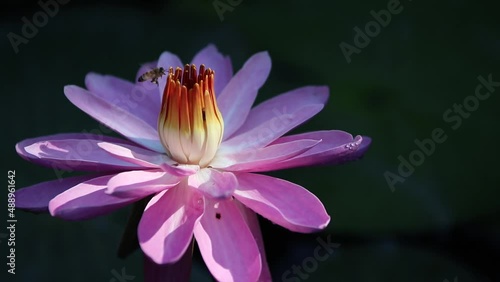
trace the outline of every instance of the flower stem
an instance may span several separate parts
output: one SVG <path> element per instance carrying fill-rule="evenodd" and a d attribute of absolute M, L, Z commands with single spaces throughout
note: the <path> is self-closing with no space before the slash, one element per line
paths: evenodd
<path fill-rule="evenodd" d="M 134 204 L 126 226 L 123 234 L 121 240 L 118 250 L 118 257 L 124 259 L 129 255 L 139 248 L 139 244 L 138 240 L 137 229 L 144 210 L 151 198 L 152 197 L 148 197 L 139 201 Z"/>
<path fill-rule="evenodd" d="M 159 265 L 150 260 L 145 254 L 144 256 L 144 282 L 167 282 L 190 281 L 191 268 L 192 264 L 192 257 L 194 245 L 194 239 L 192 239 L 191 246 L 192 247 L 188 248 L 180 260 L 172 264 Z"/>

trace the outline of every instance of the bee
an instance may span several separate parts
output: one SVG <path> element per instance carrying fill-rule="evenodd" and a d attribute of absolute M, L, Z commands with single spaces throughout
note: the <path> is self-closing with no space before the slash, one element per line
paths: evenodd
<path fill-rule="evenodd" d="M 158 67 L 160 68 L 155 68 L 141 75 L 138 79 L 139 82 L 143 82 L 147 80 L 151 80 L 151 82 L 157 84 L 158 86 L 158 79 L 160 78 L 164 75 L 166 75 L 166 72 L 164 68 L 162 67 Z"/>

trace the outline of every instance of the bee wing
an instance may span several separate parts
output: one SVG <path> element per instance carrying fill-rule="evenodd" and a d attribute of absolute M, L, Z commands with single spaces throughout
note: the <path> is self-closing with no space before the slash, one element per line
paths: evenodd
<path fill-rule="evenodd" d="M 136 81 L 142 82 L 143 81 L 148 80 L 146 79 L 142 79 L 141 81 L 141 77 L 146 73 L 152 70 L 157 67 L 157 62 L 155 61 L 153 62 L 149 62 L 141 64 L 140 63 L 140 67 L 136 75 Z"/>

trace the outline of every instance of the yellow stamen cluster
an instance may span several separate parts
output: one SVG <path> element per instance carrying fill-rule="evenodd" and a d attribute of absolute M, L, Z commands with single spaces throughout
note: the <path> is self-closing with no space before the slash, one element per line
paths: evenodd
<path fill-rule="evenodd" d="M 158 130 L 161 141 L 171 158 L 182 164 L 197 164 L 203 167 L 207 166 L 214 157 L 222 139 L 224 127 L 222 116 L 217 106 L 214 88 L 214 71 L 201 65 L 198 73 L 195 65 L 185 65 L 184 69 L 170 67 L 167 76 L 167 80 L 163 95 L 158 124 Z"/>

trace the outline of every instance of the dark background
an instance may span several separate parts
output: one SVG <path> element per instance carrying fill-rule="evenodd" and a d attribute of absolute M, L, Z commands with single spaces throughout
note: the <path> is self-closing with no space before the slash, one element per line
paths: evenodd
<path fill-rule="evenodd" d="M 2 4 L 0 27 L 2 118 L 6 132 L 2 133 L 3 171 L 16 170 L 17 188 L 56 178 L 54 172 L 25 162 L 15 152 L 14 143 L 26 138 L 57 133 L 90 131 L 98 127 L 98 123 L 70 104 L 63 95 L 63 86 L 69 84 L 83 85 L 85 74 L 91 71 L 109 74 L 132 80 L 140 64 L 157 59 L 162 51 L 170 50 L 187 63 L 197 51 L 210 43 L 216 44 L 221 52 L 231 56 L 235 72 L 254 53 L 268 49 L 273 62 L 270 78 L 259 93 L 258 102 L 302 85 L 328 85 L 332 94 L 323 112 L 293 132 L 327 129 L 338 129 L 373 137 L 372 147 L 361 161 L 335 167 L 303 168 L 271 173 L 306 187 L 321 199 L 332 217 L 331 223 L 323 233 L 306 235 L 293 233 L 262 220 L 264 236 L 273 279 L 281 281 L 283 273 L 312 256 L 319 236 L 325 241 L 329 233 L 340 246 L 331 256 L 308 275 L 307 281 L 451 281 L 500 281 L 500 217 L 497 156 L 500 131 L 498 123 L 499 87 L 455 130 L 442 117 L 444 112 L 474 93 L 480 75 L 500 82 L 500 31 L 498 10 L 493 1 L 401 1 L 403 8 L 360 53 L 351 55 L 352 62 L 348 64 L 339 47 L 341 41 L 352 45 L 356 26 L 362 28 L 373 19 L 369 11 L 386 9 L 388 1 L 258 1 L 244 0 L 231 11 L 225 12 L 221 21 L 211 1 L 88 1 L 72 0 L 60 8 L 27 44 L 21 44 L 17 55 L 6 36 L 11 31 L 21 36 L 22 16 L 32 20 L 33 13 L 42 10 L 34 0 Z M 116 249 L 129 213 L 129 207 L 108 216 L 82 222 L 67 222 L 59 219 L 17 211 L 16 246 L 16 276 L 7 273 L 5 239 L 0 243 L 1 281 L 112 281 L 114 270 L 136 276 L 135 281 L 142 281 L 142 259 L 139 251 L 123 261 L 116 257 Z M 405 181 L 391 190 L 384 177 L 386 170 L 397 174 L 398 156 L 406 158 L 416 147 L 414 140 L 429 138 L 434 128 L 442 128 L 448 137 Z M 192 275 L 192 281 L 212 281 L 197 252 Z M 6 208 L 6 185 L 0 197 Z M 4 223 L 7 217 L 5 207 L 1 212 Z"/>

